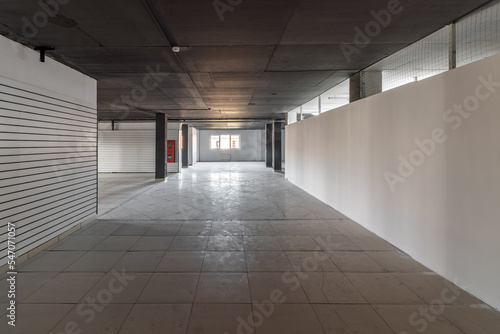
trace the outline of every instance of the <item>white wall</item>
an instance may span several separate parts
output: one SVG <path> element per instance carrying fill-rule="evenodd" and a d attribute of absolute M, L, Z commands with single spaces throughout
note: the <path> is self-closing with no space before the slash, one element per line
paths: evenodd
<path fill-rule="evenodd" d="M 199 148 L 198 131 L 196 128 L 192 128 L 192 159 L 193 165 L 197 163 L 199 158 L 198 157 L 199 151 L 198 146 Z"/>
<path fill-rule="evenodd" d="M 436 272 L 455 282 L 494 307 L 500 308 L 500 204 L 500 95 L 500 84 L 488 91 L 479 80 L 479 76 L 500 82 L 500 56 L 494 56 L 443 74 L 385 92 L 286 127 L 286 177 L 290 181 L 384 238 Z M 411 156 L 419 166 L 401 183 L 396 183 L 393 192 L 386 180 L 386 172 L 398 173 L 399 157 L 407 159 Z M 441 131 L 448 137 L 444 143 L 436 144 L 435 152 L 429 154 L 423 163 L 415 159 L 420 154 L 415 140 L 431 139 L 433 131 Z M 465 118 L 449 110 L 456 104 L 470 103 L 480 101 L 479 107 Z M 476 94 L 485 100 L 478 101 Z"/>
<path fill-rule="evenodd" d="M 0 36 L 0 223 L 0 253 L 6 254 L 7 221 L 17 226 L 16 247 L 17 255 L 27 258 L 26 254 L 74 227 L 96 216 L 97 204 L 97 132 L 96 81 L 48 58 L 45 63 L 39 62 L 39 53 Z M 6 263 L 7 257 L 0 257 L 0 266 Z"/>
<path fill-rule="evenodd" d="M 201 162 L 226 161 L 238 161 L 265 161 L 265 134 L 264 130 L 198 130 L 199 142 L 199 158 Z M 221 150 L 210 148 L 210 135 L 224 135 L 226 134 L 240 135 L 240 149 Z"/>

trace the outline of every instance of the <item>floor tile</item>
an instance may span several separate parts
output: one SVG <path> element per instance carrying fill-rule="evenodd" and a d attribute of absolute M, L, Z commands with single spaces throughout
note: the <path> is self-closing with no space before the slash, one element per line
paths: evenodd
<path fill-rule="evenodd" d="M 199 274 L 197 273 L 154 273 L 144 289 L 138 300 L 138 303 L 145 304 L 189 304 L 193 302 L 198 282 Z"/>
<path fill-rule="evenodd" d="M 473 305 L 452 305 L 446 306 L 443 315 L 464 332 L 467 334 L 489 334 L 498 333 L 500 328 L 500 313 L 489 306 L 485 304 L 477 304 Z"/>
<path fill-rule="evenodd" d="M 364 252 L 362 251 L 330 251 L 326 252 L 339 269 L 344 272 L 360 272 L 364 273 L 373 272 L 385 272 L 387 271 Z"/>
<path fill-rule="evenodd" d="M 428 334 L 464 334 L 461 330 L 444 317 L 440 309 L 435 309 L 435 314 L 428 305 L 374 305 L 374 308 L 389 326 L 397 333 L 419 334 L 423 333 Z"/>
<path fill-rule="evenodd" d="M 342 273 L 318 272 L 297 272 L 296 274 L 308 298 L 311 303 L 325 303 L 348 304 L 362 304 L 367 302 L 358 291 Z"/>
<path fill-rule="evenodd" d="M 152 223 L 126 223 L 128 224 L 124 224 L 114 231 L 113 231 L 111 235 L 118 236 L 140 236 L 144 235 L 149 228 L 154 224 Z"/>
<path fill-rule="evenodd" d="M 92 249 L 94 247 L 104 239 L 105 239 L 105 236 L 89 236 L 78 235 L 72 236 L 64 239 L 49 249 L 53 250 L 76 251 L 80 250 L 85 251 Z"/>
<path fill-rule="evenodd" d="M 200 272 L 202 268 L 205 252 L 201 251 L 167 251 L 159 264 L 156 269 L 157 272 Z"/>
<path fill-rule="evenodd" d="M 144 334 L 173 333 L 186 333 L 191 309 L 191 305 L 173 304 L 175 305 L 147 304 L 136 304 L 124 322 L 118 334 L 135 334 L 139 333 Z"/>
<path fill-rule="evenodd" d="M 278 305 L 268 304 L 257 305 L 253 305 L 254 312 L 260 314 L 255 323 L 256 331 L 257 334 L 275 334 L 279 333 L 294 334 L 324 334 L 322 327 L 310 304 L 282 304 Z M 260 322 L 257 322 L 261 319 L 264 319 Z"/>
<path fill-rule="evenodd" d="M 425 302 L 393 276 L 392 274 L 386 273 L 346 273 L 346 275 L 349 280 L 360 292 L 367 301 L 372 304 L 424 304 Z"/>
<path fill-rule="evenodd" d="M 208 237 L 204 236 L 176 236 L 170 246 L 169 250 L 174 251 L 184 251 L 191 250 L 189 251 L 198 250 L 204 251 L 206 249 L 208 241 Z"/>
<path fill-rule="evenodd" d="M 54 277 L 59 273 L 57 272 L 21 272 L 17 274 L 16 281 L 16 302 L 19 303 L 21 302 Z M 0 303 L 6 303 L 11 300 L 8 298 L 10 287 L 10 285 L 5 278 L 0 281 Z"/>
<path fill-rule="evenodd" d="M 207 251 L 243 251 L 244 249 L 243 242 L 243 238 L 244 237 L 240 236 L 215 235 L 217 236 L 210 236 L 208 240 Z"/>
<path fill-rule="evenodd" d="M 326 235 L 312 235 L 313 238 L 322 250 L 326 251 L 341 250 L 359 250 L 358 246 L 348 238 L 343 235 L 330 234 Z"/>
<path fill-rule="evenodd" d="M 251 303 L 247 273 L 202 273 L 200 277 L 195 299 L 195 303 L 215 304 L 220 303 Z"/>
<path fill-rule="evenodd" d="M 118 223 L 109 223 L 105 221 L 100 220 L 96 220 L 96 222 L 86 227 L 81 230 L 76 232 L 75 235 L 79 235 L 82 236 L 86 235 L 97 236 L 108 236 L 116 230 L 122 225 Z"/>
<path fill-rule="evenodd" d="M 54 326 L 71 310 L 74 305 L 70 304 L 20 304 L 17 308 L 16 316 L 15 331 L 13 331 L 13 327 L 8 324 L 8 320 L 5 315 L 0 318 L 0 332 L 7 334 L 11 333 L 18 334 L 49 333 Z"/>
<path fill-rule="evenodd" d="M 167 251 L 174 238 L 175 237 L 169 236 L 143 236 L 129 249 L 132 251 Z"/>
<path fill-rule="evenodd" d="M 19 272 L 34 271 L 38 272 L 41 271 L 51 271 L 49 272 L 61 271 L 70 265 L 87 252 L 84 251 L 50 251 L 31 262 L 31 261 L 25 265 L 23 264 L 19 266 Z"/>
<path fill-rule="evenodd" d="M 429 269 L 413 259 L 409 256 L 400 251 L 366 251 L 366 254 L 372 258 L 383 267 L 390 272 L 430 272 L 430 269 Z"/>
<path fill-rule="evenodd" d="M 65 271 L 72 272 L 108 272 L 118 261 L 121 258 L 127 253 L 123 251 L 90 251 L 77 260 L 71 265 L 65 269 Z"/>
<path fill-rule="evenodd" d="M 208 236 L 210 233 L 211 227 L 211 223 L 207 222 L 187 221 L 182 225 L 177 233 L 178 236 Z"/>
<path fill-rule="evenodd" d="M 285 271 L 291 271 L 292 269 L 291 265 L 286 255 L 283 251 L 249 251 L 245 253 L 247 264 L 248 271 L 261 271 L 265 272 L 278 271 L 282 272 Z"/>
<path fill-rule="evenodd" d="M 116 263 L 114 267 L 119 271 L 124 269 L 128 272 L 152 272 L 156 269 L 166 252 L 158 251 L 151 252 L 147 251 L 143 252 L 128 252 Z"/>
<path fill-rule="evenodd" d="M 148 282 L 152 274 L 148 273 L 140 273 L 112 270 L 104 276 L 102 278 L 94 287 L 87 292 L 80 302 L 85 302 L 90 299 L 91 300 L 98 298 L 98 296 L 112 296 L 112 298 L 107 298 L 107 302 L 114 304 L 133 304 L 137 302 L 137 300 Z"/>
<path fill-rule="evenodd" d="M 101 273 L 60 273 L 51 280 L 28 297 L 24 302 L 27 303 L 49 303 L 53 304 L 62 303 L 76 303 L 105 275 Z"/>
<path fill-rule="evenodd" d="M 220 334 L 229 333 L 254 334 L 253 327 L 249 322 L 252 323 L 252 309 L 251 304 L 195 304 L 193 307 L 188 329 L 187 334 Z"/>
<path fill-rule="evenodd" d="M 163 221 L 165 222 L 159 222 L 155 223 L 146 231 L 144 235 L 147 236 L 175 236 L 179 230 L 183 223 L 182 221 L 171 221 L 173 222 L 167 221 Z"/>
<path fill-rule="evenodd" d="M 251 221 L 244 221 L 241 223 L 242 233 L 243 235 L 250 236 L 272 236 L 276 235 L 270 223 L 266 222 L 258 222 L 260 221 L 255 222 Z"/>
<path fill-rule="evenodd" d="M 242 230 L 241 223 L 238 221 L 225 221 L 223 222 L 213 222 L 211 227 L 210 236 L 237 236 L 237 235 L 241 236 L 242 234 Z"/>
<path fill-rule="evenodd" d="M 209 272 L 209 271 L 220 272 L 245 272 L 247 271 L 245 255 L 244 252 L 236 252 L 232 251 L 226 252 L 215 251 L 213 252 L 207 252 L 204 259 L 203 264 L 202 271 Z"/>
<path fill-rule="evenodd" d="M 307 272 L 323 271 L 334 272 L 338 272 L 339 270 L 335 264 L 331 261 L 329 257 L 325 252 L 321 251 L 285 251 L 286 254 L 294 270 L 294 271 Z"/>
<path fill-rule="evenodd" d="M 273 251 L 271 250 L 281 251 L 282 249 L 281 245 L 278 239 L 274 236 L 244 236 L 244 247 L 246 251 Z"/>
<path fill-rule="evenodd" d="M 249 274 L 249 281 L 251 294 L 253 303 L 261 304 L 274 303 L 277 301 L 280 303 L 307 303 L 309 302 L 298 279 L 294 273 L 290 272 L 277 272 L 267 273 L 253 272 Z"/>
<path fill-rule="evenodd" d="M 397 251 L 398 249 L 388 242 L 377 236 L 373 234 L 367 235 L 369 236 L 363 235 L 348 235 L 349 239 L 361 250 L 370 251 L 370 250 L 377 251 L 382 251 L 386 250 L 391 251 Z"/>
<path fill-rule="evenodd" d="M 283 250 L 306 250 L 311 251 L 316 250 L 320 250 L 318 244 L 308 235 L 294 235 L 292 236 L 278 236 L 277 238 L 279 241 Z"/>
<path fill-rule="evenodd" d="M 77 333 L 79 330 L 83 333 L 116 334 L 124 322 L 133 306 L 132 304 L 125 305 L 123 304 L 112 304 L 108 305 L 98 304 L 91 305 L 87 304 L 78 304 L 50 331 L 55 334 L 63 333 L 66 334 L 69 332 Z M 68 331 L 69 327 L 72 330 Z"/>
<path fill-rule="evenodd" d="M 139 240 L 140 236 L 108 236 L 108 237 L 95 246 L 92 250 L 97 251 L 116 251 L 120 250 L 127 251 Z"/>
<path fill-rule="evenodd" d="M 378 314 L 374 311 L 372 307 L 368 305 L 337 305 L 317 304 L 312 306 L 321 323 L 326 334 L 336 334 L 340 333 L 345 334 L 393 334 L 393 332 Z"/>

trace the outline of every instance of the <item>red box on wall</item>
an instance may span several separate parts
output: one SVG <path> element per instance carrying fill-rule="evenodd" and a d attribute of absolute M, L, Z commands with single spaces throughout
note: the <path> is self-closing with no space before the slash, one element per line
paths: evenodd
<path fill-rule="evenodd" d="M 167 140 L 167 163 L 175 163 L 175 140 Z"/>

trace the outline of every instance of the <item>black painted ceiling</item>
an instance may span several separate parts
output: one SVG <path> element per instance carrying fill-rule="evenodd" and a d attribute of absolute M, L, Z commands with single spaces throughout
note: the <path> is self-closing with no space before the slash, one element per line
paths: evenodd
<path fill-rule="evenodd" d="M 401 0 L 398 6 L 396 0 L 139 0 L 0 0 L 0 33 L 29 46 L 50 45 L 56 47 L 48 55 L 98 80 L 98 114 L 100 120 L 153 119 L 156 113 L 166 113 L 170 119 L 213 120 L 210 127 L 255 127 L 261 119 L 284 119 L 284 113 L 304 103 L 369 65 L 433 32 L 487 2 L 487 0 Z M 349 63 L 341 50 L 341 43 L 353 46 L 357 28 L 364 31 L 368 22 L 376 22 L 373 13 L 389 9 L 397 13 L 381 18 L 386 26 L 374 32 L 367 46 L 359 47 Z M 180 52 L 174 54 L 172 46 L 180 46 Z M 245 123 L 238 123 L 239 119 L 252 119 Z M 35 30 L 26 27 L 35 23 Z"/>

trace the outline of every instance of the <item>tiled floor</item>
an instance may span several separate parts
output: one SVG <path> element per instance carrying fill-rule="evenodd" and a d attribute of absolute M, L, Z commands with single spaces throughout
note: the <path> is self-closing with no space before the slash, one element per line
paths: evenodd
<path fill-rule="evenodd" d="M 9 327 L 5 315 L 7 284 L 4 276 L 0 282 L 0 333 L 87 333 L 92 334 L 107 333 L 272 334 L 384 334 L 433 333 L 500 334 L 500 313 L 432 272 L 391 245 L 285 181 L 282 174 L 275 173 L 256 163 L 199 164 L 160 183 L 150 181 L 152 175 L 103 175 L 101 179 L 101 215 L 97 221 L 67 238 L 18 268 L 18 313 L 16 329 Z"/>

